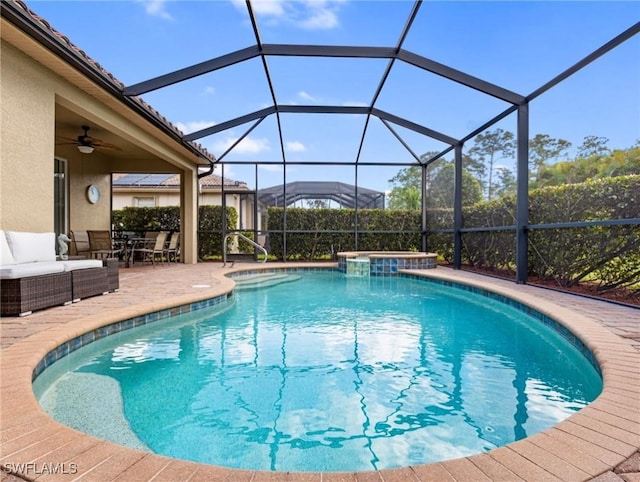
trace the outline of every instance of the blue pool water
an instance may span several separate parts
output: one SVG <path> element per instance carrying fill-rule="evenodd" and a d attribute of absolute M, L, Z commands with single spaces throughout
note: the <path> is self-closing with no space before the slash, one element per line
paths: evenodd
<path fill-rule="evenodd" d="M 496 300 L 439 284 L 401 277 L 353 279 L 332 271 L 307 273 L 264 288 L 237 290 L 224 306 L 197 311 L 110 336 L 70 354 L 43 372 L 33 385 L 42 407 L 62 423 L 110 440 L 174 457 L 236 468 L 288 471 L 357 471 L 423 464 L 486 451 L 549 428 L 591 402 L 603 387 L 599 374 L 578 350 L 548 326 Z"/>

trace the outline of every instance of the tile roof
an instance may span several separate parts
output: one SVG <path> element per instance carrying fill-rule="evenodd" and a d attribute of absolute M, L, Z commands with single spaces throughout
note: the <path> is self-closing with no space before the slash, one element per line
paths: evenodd
<path fill-rule="evenodd" d="M 109 82 L 125 97 L 123 93 L 125 85 L 96 61 L 88 56 L 86 52 L 78 47 L 66 36 L 57 30 L 45 19 L 37 14 L 29 8 L 23 0 L 2 0 L 3 6 L 8 3 L 12 4 L 18 7 L 26 13 L 26 18 L 42 27 L 52 35 L 66 51 L 74 55 L 103 78 Z M 216 161 L 215 156 L 207 151 L 201 144 L 191 141 L 183 141 L 184 133 L 148 103 L 138 96 L 126 96 L 130 100 L 135 102 L 156 119 L 161 122 L 161 124 L 166 130 L 178 135 L 182 141 L 196 149 L 201 156 L 212 162 Z"/>
<path fill-rule="evenodd" d="M 139 188 L 180 188 L 180 178 L 179 174 L 131 174 L 119 173 L 113 175 L 113 187 L 128 188 L 134 187 Z M 224 187 L 230 187 L 242 189 L 248 189 L 245 182 L 222 177 L 215 174 L 211 174 L 204 177 L 199 180 L 200 185 L 204 188 L 221 188 L 224 182 Z"/>

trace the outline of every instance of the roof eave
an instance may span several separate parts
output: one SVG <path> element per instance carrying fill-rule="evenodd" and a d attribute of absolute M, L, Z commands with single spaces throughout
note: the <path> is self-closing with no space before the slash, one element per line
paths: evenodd
<path fill-rule="evenodd" d="M 215 164 L 215 159 L 190 141 L 184 140 L 182 134 L 171 126 L 157 114 L 150 110 L 140 98 L 124 96 L 123 91 L 124 86 L 114 78 L 88 61 L 61 41 L 53 32 L 42 23 L 36 21 L 28 12 L 15 1 L 3 1 L 0 10 L 0 16 L 58 57 L 88 78 L 97 85 L 124 104 L 194 155 L 208 164 Z"/>

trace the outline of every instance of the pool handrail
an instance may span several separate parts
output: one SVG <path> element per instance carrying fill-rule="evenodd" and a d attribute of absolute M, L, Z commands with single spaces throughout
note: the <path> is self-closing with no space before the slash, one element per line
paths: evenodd
<path fill-rule="evenodd" d="M 265 264 L 268 258 L 268 253 L 266 249 L 262 246 L 248 237 L 240 233 L 230 233 L 225 236 L 223 242 L 223 267 L 226 266 L 227 246 L 227 240 L 232 236 L 237 236 L 243 239 L 264 253 L 264 260 L 261 262 Z"/>

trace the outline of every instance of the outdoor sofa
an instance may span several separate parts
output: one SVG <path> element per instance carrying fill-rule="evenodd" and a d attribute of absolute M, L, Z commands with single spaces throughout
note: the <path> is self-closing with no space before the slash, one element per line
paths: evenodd
<path fill-rule="evenodd" d="M 57 259 L 55 248 L 55 232 L 37 233 L 0 230 L 0 312 L 1 316 L 14 315 L 25 316 L 36 310 L 76 302 L 84 298 L 119 290 L 118 259 L 97 260 L 91 259 L 75 259 L 61 260 Z"/>

